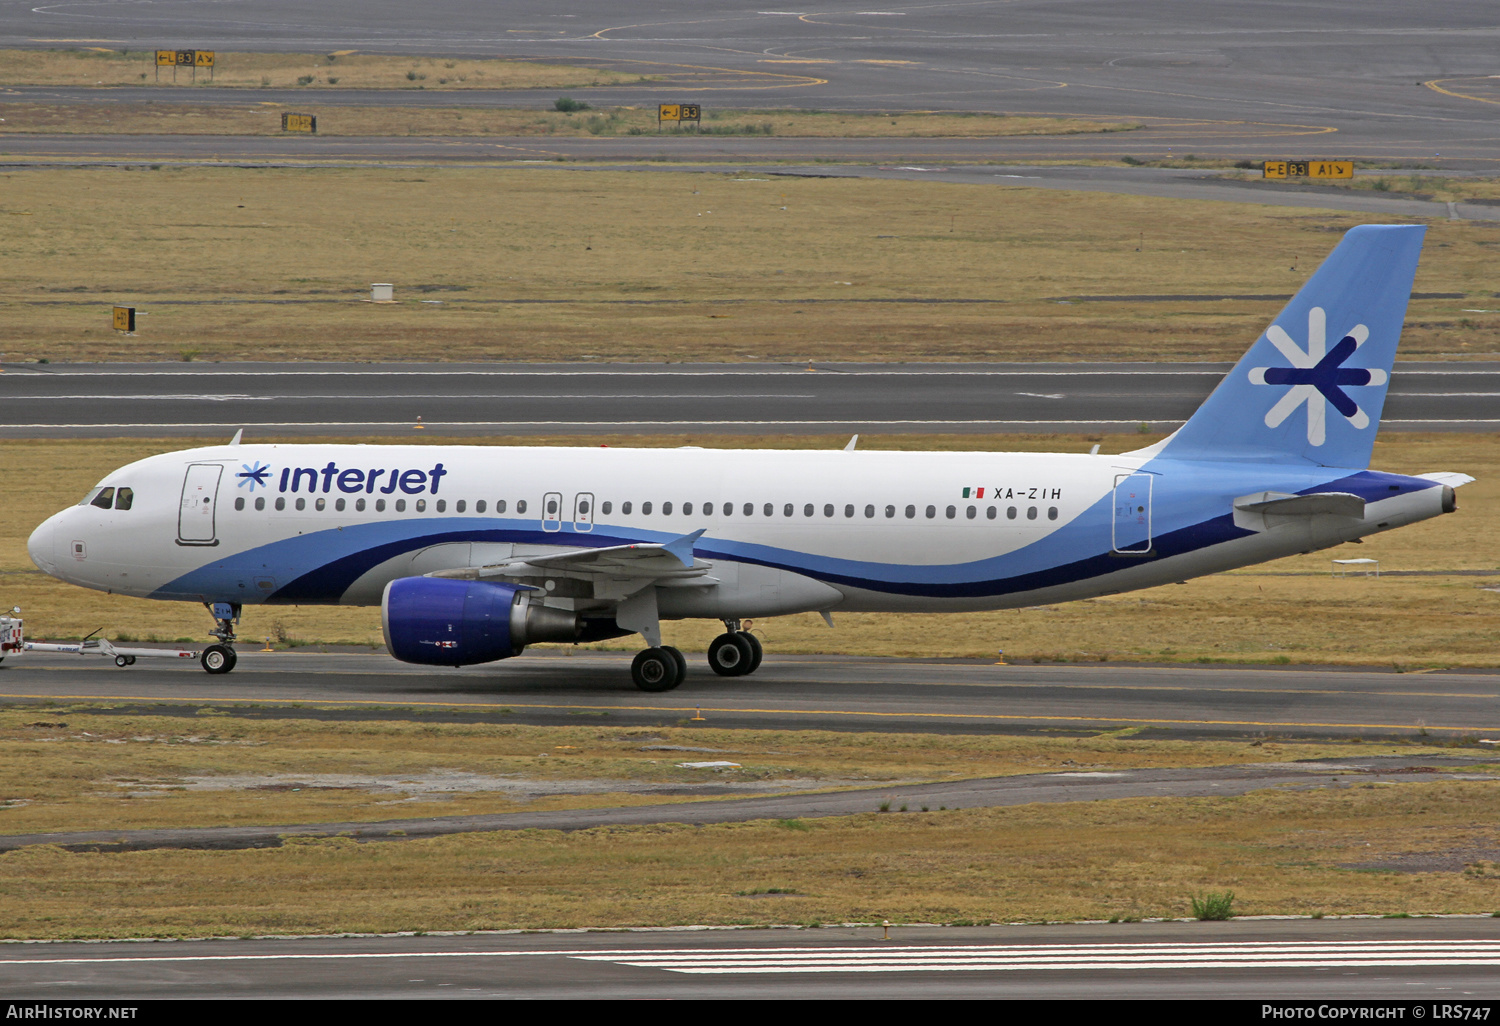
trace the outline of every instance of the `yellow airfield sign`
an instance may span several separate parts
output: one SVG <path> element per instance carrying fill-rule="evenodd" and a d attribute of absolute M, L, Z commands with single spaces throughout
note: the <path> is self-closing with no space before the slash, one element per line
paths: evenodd
<path fill-rule="evenodd" d="M 1303 177 L 1325 179 L 1349 179 L 1353 177 L 1354 165 L 1353 161 L 1308 160 L 1300 161 L 1270 160 L 1263 163 L 1263 177 L 1269 179 L 1282 179 L 1294 177 Z"/>

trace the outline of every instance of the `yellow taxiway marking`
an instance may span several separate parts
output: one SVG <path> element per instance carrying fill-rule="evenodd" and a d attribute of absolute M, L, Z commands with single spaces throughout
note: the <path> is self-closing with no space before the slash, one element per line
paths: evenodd
<path fill-rule="evenodd" d="M 1427 81 L 1422 84 L 1428 88 L 1440 93 L 1457 98 L 1461 98 L 1477 102 L 1500 105 L 1500 99 L 1488 98 L 1471 95 L 1444 88 L 1440 83 L 1449 82 L 1476 81 L 1488 76 L 1468 76 L 1463 78 L 1458 78 Z"/>
<path fill-rule="evenodd" d="M 744 707 L 709 708 L 708 713 L 798 716 L 827 716 L 922 719 L 931 720 L 974 720 L 990 722 L 1050 722 L 1094 724 L 1104 721 L 1114 724 L 1285 728 L 1420 730 L 1500 732 L 1500 727 L 1452 726 L 1436 724 L 1362 723 L 1152 718 L 1124 716 L 1073 716 L 973 713 L 857 711 L 853 710 Z M 597 712 L 630 711 L 685 714 L 698 711 L 700 707 L 498 702 L 477 703 L 386 700 L 301 700 L 298 705 L 328 708 L 370 706 L 397 708 L 494 709 L 523 709 Z M 47 696 L 0 694 L 0 699 L 45 697 L 48 701 L 132 701 L 181 704 L 189 702 L 208 703 L 284 704 L 262 698 L 242 696 L 203 696 L 53 695 Z"/>

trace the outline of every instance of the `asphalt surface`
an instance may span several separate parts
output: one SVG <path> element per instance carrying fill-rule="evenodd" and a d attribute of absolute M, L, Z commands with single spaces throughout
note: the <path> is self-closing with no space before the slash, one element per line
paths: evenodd
<path fill-rule="evenodd" d="M 335 706 L 346 711 L 306 714 L 331 717 L 453 718 L 514 723 L 577 724 L 583 716 L 618 725 L 706 724 L 714 727 L 956 733 L 1095 732 L 1133 726 L 1146 735 L 1179 738 L 1500 738 L 1500 676 L 1482 672 L 1400 673 L 1367 669 L 1144 666 L 1116 664 L 1001 665 L 964 661 L 778 655 L 772 650 L 753 677 L 719 678 L 708 671 L 699 654 L 690 652 L 688 680 L 675 691 L 650 695 L 632 687 L 628 653 L 545 651 L 483 666 L 439 670 L 399 663 L 382 654 L 260 653 L 243 643 L 236 670 L 228 677 L 209 677 L 191 660 L 146 660 L 122 670 L 102 658 L 36 654 L 8 658 L 0 668 L 0 702 L 99 700 L 136 704 L 157 714 L 191 714 L 204 703 L 277 708 L 288 716 L 299 702 Z"/>
<path fill-rule="evenodd" d="M 1346 0 L 1315 5 L 1201 5 L 1182 0 L 1145 0 L 1125 6 L 1105 0 L 1050 0 L 1022 5 L 993 0 L 952 5 L 873 8 L 859 1 L 837 0 L 815 12 L 701 5 L 683 0 L 563 4 L 528 0 L 506 5 L 503 19 L 479 0 L 441 0 L 415 8 L 392 1 L 329 0 L 312 6 L 290 0 L 250 0 L 230 5 L 171 1 L 149 5 L 0 3 L 0 46 L 96 45 L 144 49 L 163 46 L 245 50 L 376 52 L 511 57 L 603 67 L 663 76 L 659 83 L 568 91 L 597 105 L 687 100 L 725 107 L 992 110 L 1130 120 L 1173 128 L 1177 136 L 1144 143 L 1149 150 L 1244 156 L 1248 146 L 1268 156 L 1355 156 L 1485 168 L 1499 158 L 1487 81 L 1499 28 L 1492 3 L 1479 0 L 1432 5 Z M 1139 152 L 1116 136 L 1104 140 L 1067 137 L 1051 141 L 1048 153 Z M 549 105 L 558 91 L 504 95 L 506 105 Z M 399 92 L 409 102 L 434 102 L 428 90 Z M 229 89 L 161 89 L 224 97 Z"/>
<path fill-rule="evenodd" d="M 830 432 L 904 433 L 955 432 L 1135 431 L 1143 422 L 1153 430 L 1173 429 L 1192 413 L 1228 370 L 1226 364 L 870 365 L 726 365 L 502 365 L 238 364 L 60 365 L 0 364 L 0 437 L 198 436 L 246 428 L 249 435 L 366 435 L 410 432 L 421 418 L 423 430 L 453 435 L 637 433 L 703 431 L 731 433 Z M 1500 364 L 1398 363 L 1382 423 L 1385 430 L 1491 431 L 1500 425 Z M 1265 297 L 1269 317 L 1285 297 Z"/>
<path fill-rule="evenodd" d="M 59 845 L 69 849 L 112 852 L 175 848 L 225 850 L 282 846 L 284 836 L 351 837 L 363 841 L 400 841 L 453 834 L 528 829 L 576 830 L 607 826 L 637 826 L 667 823 L 701 825 L 771 819 L 820 818 L 872 813 L 1005 807 L 1038 803 L 1084 802 L 1139 797 L 1225 797 L 1265 789 L 1340 789 L 1405 783 L 1430 777 L 1413 775 L 1443 772 L 1442 780 L 1496 781 L 1494 774 L 1464 770 L 1494 762 L 1488 755 L 1443 757 L 1403 756 L 1336 758 L 1314 762 L 1246 764 L 1195 768 L 1050 773 L 883 786 L 812 794 L 784 794 L 665 804 L 556 811 L 254 826 L 124 829 L 0 835 L 0 852 L 41 844 Z M 692 785 L 679 790 L 692 796 Z"/>
<path fill-rule="evenodd" d="M 132 1002 L 157 998 L 563 998 L 845 998 L 906 1000 L 956 998 L 1257 1000 L 1281 1006 L 1332 1001 L 1388 1001 L 1390 1018 L 1443 1017 L 1484 1016 L 1500 991 L 1500 920 L 1473 916 L 1415 919 L 1252 920 L 970 927 L 833 927 L 820 929 L 625 931 L 83 943 L 16 944 L 0 949 L 0 998 L 27 1000 Z M 1257 1004 L 1243 1011 L 1260 1019 Z"/>

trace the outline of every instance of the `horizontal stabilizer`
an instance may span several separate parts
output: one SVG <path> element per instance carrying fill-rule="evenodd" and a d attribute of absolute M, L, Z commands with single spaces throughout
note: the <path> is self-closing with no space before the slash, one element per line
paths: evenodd
<path fill-rule="evenodd" d="M 1365 500 L 1356 494 L 1341 492 L 1328 492 L 1297 495 L 1273 492 L 1261 492 L 1235 499 L 1234 508 L 1239 511 L 1260 514 L 1296 516 L 1330 515 L 1363 518 L 1365 514 Z"/>
<path fill-rule="evenodd" d="M 1460 472 L 1430 472 L 1416 475 L 1420 479 L 1430 480 L 1451 487 L 1456 488 L 1476 480 L 1474 477 Z"/>

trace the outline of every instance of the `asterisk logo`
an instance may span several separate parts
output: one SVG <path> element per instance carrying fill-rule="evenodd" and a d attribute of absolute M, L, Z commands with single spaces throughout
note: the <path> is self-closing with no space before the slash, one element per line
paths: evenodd
<path fill-rule="evenodd" d="M 1321 446 L 1326 440 L 1326 408 L 1329 403 L 1358 430 L 1370 425 L 1370 418 L 1343 389 L 1349 386 L 1384 385 L 1389 377 L 1383 369 L 1346 368 L 1342 366 L 1369 337 L 1369 328 L 1359 323 L 1346 333 L 1331 350 L 1326 351 L 1326 316 L 1323 307 L 1312 307 L 1308 315 L 1307 348 L 1305 352 L 1278 324 L 1268 328 L 1267 337 L 1292 366 L 1251 368 L 1248 379 L 1256 385 L 1290 385 L 1288 392 L 1265 414 L 1266 427 L 1277 428 L 1301 405 L 1307 405 L 1307 438 L 1310 445 Z"/>
<path fill-rule="evenodd" d="M 266 479 L 270 469 L 268 464 L 263 464 L 257 461 L 254 467 L 242 463 L 242 471 L 236 475 L 239 479 L 239 487 L 249 487 L 250 491 L 254 492 L 257 486 L 268 487 Z"/>

